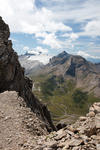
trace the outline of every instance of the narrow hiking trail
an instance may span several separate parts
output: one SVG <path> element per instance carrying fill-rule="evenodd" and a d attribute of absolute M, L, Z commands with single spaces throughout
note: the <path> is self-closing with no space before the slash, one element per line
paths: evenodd
<path fill-rule="evenodd" d="M 22 98 L 18 96 L 16 92 L 10 92 L 6 91 L 6 92 L 0 94 L 0 149 L 3 150 L 24 150 L 35 149 L 36 145 L 36 140 L 38 137 L 39 136 L 47 134 L 47 132 L 44 126 L 43 122 L 40 121 L 33 112 L 31 112 L 29 108 L 24 107 L 25 104 Z"/>

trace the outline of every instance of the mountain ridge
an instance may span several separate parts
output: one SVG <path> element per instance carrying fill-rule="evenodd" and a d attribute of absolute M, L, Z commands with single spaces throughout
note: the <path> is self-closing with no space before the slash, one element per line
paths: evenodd
<path fill-rule="evenodd" d="M 53 62 L 52 58 L 55 58 L 60 57 L 61 54 L 63 58 L 64 54 L 65 56 L 65 62 L 66 60 L 66 56 L 68 57 L 73 56 L 77 56 L 82 57 L 82 56 L 77 55 L 73 55 L 66 52 L 67 51 L 62 51 L 61 53 L 56 56 L 53 56 L 53 57 L 46 54 L 44 54 L 41 52 L 35 52 L 29 51 L 24 54 L 22 55 L 19 55 L 19 60 L 21 64 L 25 69 L 25 74 L 28 75 L 32 74 L 36 75 L 38 71 L 39 70 L 40 70 L 52 60 Z M 91 63 L 95 64 L 95 63 L 99 64 L 100 61 L 91 61 L 91 59 L 87 59 L 89 58 L 85 59 L 83 56 L 84 59 L 90 62 Z M 64 57 L 63 60 L 64 62 Z M 57 64 L 57 59 L 56 62 Z"/>
<path fill-rule="evenodd" d="M 48 107 L 51 112 L 53 120 L 54 120 L 55 124 L 59 122 L 61 120 L 59 119 L 66 120 L 63 122 L 69 122 L 71 123 L 76 120 L 78 116 L 86 114 L 90 105 L 94 102 L 96 102 L 100 101 L 100 72 L 98 69 L 97 65 L 87 61 L 86 59 L 81 56 L 75 55 L 71 55 L 65 52 L 63 52 L 55 56 L 51 59 L 50 60 L 48 64 L 43 67 L 43 69 L 36 71 L 36 75 L 32 75 L 30 76 L 32 79 L 34 83 L 33 91 L 38 98 L 42 101 L 47 104 Z M 75 109 L 77 106 L 77 110 Z M 72 117 L 70 116 L 74 116 L 74 118 Z"/>
<path fill-rule="evenodd" d="M 95 95 L 100 97 L 100 91 L 99 93 L 100 87 L 100 71 L 97 66 L 97 65 L 92 63 L 88 61 L 84 58 L 81 56 L 75 55 L 71 55 L 65 52 L 65 51 L 53 57 L 50 60 L 48 64 L 43 67 L 43 72 L 41 68 L 40 72 L 37 74 L 50 74 L 58 76 L 62 76 L 64 79 L 68 80 L 70 79 L 75 81 L 76 83 L 76 87 L 78 88 L 82 88 L 89 92 L 94 92 Z"/>

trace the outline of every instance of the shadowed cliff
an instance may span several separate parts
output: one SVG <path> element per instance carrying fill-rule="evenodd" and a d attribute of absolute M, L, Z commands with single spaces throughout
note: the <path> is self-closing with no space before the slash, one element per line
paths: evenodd
<path fill-rule="evenodd" d="M 32 92 L 32 81 L 28 78 L 24 76 L 24 68 L 22 68 L 18 60 L 18 55 L 17 57 L 16 51 L 15 53 L 12 47 L 12 43 L 10 39 L 9 41 L 8 39 L 10 35 L 9 28 L 7 24 L 3 21 L 1 17 L 0 18 L 0 93 L 5 91 L 7 90 L 12 91 L 17 91 L 19 94 L 19 96 L 23 97 L 25 101 L 27 104 L 27 106 L 31 108 L 34 113 L 36 113 L 39 118 L 44 121 L 46 126 L 48 130 L 48 131 L 55 130 L 55 128 L 52 122 L 50 114 L 46 106 L 42 104 L 39 100 L 35 98 Z"/>

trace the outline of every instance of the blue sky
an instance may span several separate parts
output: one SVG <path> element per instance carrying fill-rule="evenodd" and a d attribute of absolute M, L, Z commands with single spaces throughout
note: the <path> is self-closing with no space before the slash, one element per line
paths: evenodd
<path fill-rule="evenodd" d="M 12 40 L 14 49 L 19 53 L 17 54 L 22 54 L 26 52 L 27 51 L 36 51 L 36 52 L 40 51 L 43 53 L 51 55 L 55 55 L 63 51 L 64 50 L 72 54 L 78 54 L 84 57 L 96 58 L 100 59 L 100 0 L 12 0 L 14 1 L 8 0 L 0 0 L 0 14 L 6 22 L 9 25 L 11 33 L 10 39 Z M 8 13 L 5 13 L 5 9 L 6 11 Z"/>

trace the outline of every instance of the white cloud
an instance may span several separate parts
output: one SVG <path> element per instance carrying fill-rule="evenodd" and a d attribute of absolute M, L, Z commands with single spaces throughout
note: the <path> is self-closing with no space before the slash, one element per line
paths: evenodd
<path fill-rule="evenodd" d="M 88 22 L 84 28 L 83 27 L 84 31 L 79 33 L 79 36 L 89 36 L 93 37 L 100 36 L 100 20 L 95 20 Z"/>
<path fill-rule="evenodd" d="M 73 33 L 66 33 L 61 36 L 66 37 L 67 37 L 71 39 L 72 41 L 76 41 L 74 40 L 78 39 L 79 35 L 75 33 L 71 32 Z"/>
<path fill-rule="evenodd" d="M 52 49 L 57 49 L 61 48 L 61 42 L 58 40 L 57 39 L 54 33 L 50 33 L 52 34 L 46 34 L 44 41 L 43 39 L 43 44 L 49 45 Z"/>
<path fill-rule="evenodd" d="M 71 39 L 74 40 L 78 39 L 79 35 L 78 37 L 78 34 L 74 33 L 71 33 L 70 36 Z"/>
<path fill-rule="evenodd" d="M 43 7 L 42 9 L 37 9 L 35 5 L 35 0 L 12 0 L 14 1 L 8 0 L 0 0 L 0 14 L 5 20 L 9 25 L 10 27 L 11 32 L 19 32 L 32 34 L 33 33 L 43 32 L 46 31 L 51 32 L 55 32 L 59 30 L 64 31 L 71 31 L 72 29 L 68 26 L 65 25 L 60 21 L 57 22 L 53 17 L 53 12 Z M 5 9 L 6 11 L 8 13 L 5 13 Z"/>
<path fill-rule="evenodd" d="M 43 37 L 44 39 L 42 42 L 42 44 L 47 45 L 54 49 L 58 48 L 57 49 L 61 48 L 61 44 L 60 40 L 58 40 L 55 34 L 57 31 L 61 31 L 65 32 L 70 31 L 71 33 L 72 29 L 72 28 L 66 25 L 64 25 L 64 23 L 60 21 L 56 21 L 56 19 L 54 19 L 54 13 L 50 10 L 44 7 L 43 7 L 40 9 L 36 8 L 35 4 L 35 0 L 12 0 L 14 1 L 7 0 L 3 0 L 1 3 L 1 0 L 0 1 L 0 14 L 9 25 L 10 27 L 11 32 L 18 33 L 22 32 L 20 33 L 33 34 L 33 32 L 36 36 L 36 38 L 39 37 Z M 5 9 L 8 12 L 6 13 L 5 14 Z"/>
<path fill-rule="evenodd" d="M 11 32 L 17 33 L 21 32 L 22 33 L 31 34 L 35 34 L 35 38 L 41 40 L 41 44 L 43 44 L 43 46 L 47 45 L 54 49 L 74 48 L 75 42 L 78 42 L 78 39 L 81 36 L 88 36 L 93 37 L 100 36 L 100 0 L 83 0 L 85 1 L 79 0 L 39 0 L 42 4 L 40 9 L 39 7 L 35 5 L 37 0 L 0 0 L 0 14 L 6 22 L 10 27 Z M 61 35 L 63 34 L 65 38 L 63 42 L 55 32 L 60 31 Z M 88 45 L 88 40 L 86 41 L 82 40 L 79 41 L 80 42 L 79 44 L 83 46 Z M 48 51 L 43 49 L 44 52 Z M 89 48 L 85 49 L 88 50 Z M 38 38 L 41 37 L 43 38 Z M 91 49 L 92 45 L 90 48 Z"/>
<path fill-rule="evenodd" d="M 53 21 L 51 22 L 46 22 L 46 25 L 45 30 L 48 31 L 52 32 L 61 31 L 72 31 L 72 28 L 68 26 L 66 26 L 62 23 L 61 22 L 59 23 L 60 22 L 57 23 Z"/>
<path fill-rule="evenodd" d="M 100 1 L 98 0 L 83 0 L 85 1 L 79 0 L 61 0 L 63 1 L 58 0 L 58 1 L 54 6 L 53 2 L 54 3 L 53 1 L 55 0 L 50 0 L 49 4 L 48 1 L 49 0 L 46 0 L 46 4 L 49 6 L 47 7 L 54 11 L 55 15 L 55 17 L 56 19 L 61 21 L 62 20 L 74 20 L 74 22 L 83 22 L 89 19 L 89 20 L 94 18 L 96 19 L 100 19 L 100 12 L 99 14 L 100 8 Z M 50 3 L 51 1 L 51 5 Z M 51 6 L 52 4 L 52 8 Z"/>
<path fill-rule="evenodd" d="M 27 59 L 34 61 L 32 60 L 39 60 L 37 61 L 44 63 L 42 64 L 47 64 L 48 63 L 50 58 L 53 58 L 51 57 L 53 56 L 48 54 L 48 49 L 43 48 L 38 46 L 39 47 L 33 48 L 35 49 L 29 50 L 26 52 L 29 54 L 34 54 Z M 41 52 L 41 53 L 40 54 L 40 52 Z"/>
<path fill-rule="evenodd" d="M 11 32 L 17 32 L 30 33 L 28 34 L 34 33 L 45 32 L 47 31 L 53 33 L 59 30 L 62 31 L 72 31 L 72 28 L 64 24 L 63 22 L 65 22 L 69 20 L 71 20 L 75 22 L 85 22 L 88 20 L 93 20 L 87 24 L 84 29 L 85 31 L 89 32 L 86 34 L 90 35 L 98 35 L 100 32 L 97 34 L 97 28 L 100 31 L 100 12 L 99 14 L 100 8 L 100 1 L 98 0 L 86 0 L 88 1 L 74 0 L 69 1 L 67 0 L 49 0 L 51 1 L 45 0 L 40 0 L 45 4 L 46 4 L 44 8 L 43 5 L 41 9 L 36 8 L 35 4 L 35 0 L 12 0 L 14 1 L 8 0 L 0 0 L 0 14 L 10 26 Z M 86 33 L 81 33 L 81 35 L 87 33 L 85 32 Z M 8 13 L 5 13 L 5 9 L 6 11 Z M 96 28 L 96 33 L 95 31 Z M 94 26 L 94 30 L 93 28 Z"/>
<path fill-rule="evenodd" d="M 22 49 L 24 50 L 31 54 L 35 54 L 39 55 L 40 53 L 45 54 L 49 53 L 48 52 L 48 49 L 43 48 L 39 46 L 35 47 L 36 48 L 31 49 L 28 47 L 26 46 Z"/>
<path fill-rule="evenodd" d="M 78 36 L 88 36 L 93 37 L 100 36 L 100 0 L 88 0 L 84 1 L 80 0 L 61 0 L 63 1 L 57 0 L 50 0 L 48 3 L 48 0 L 43 0 L 41 1 L 45 1 L 46 5 L 53 11 L 54 11 L 54 18 L 59 21 L 66 22 L 70 21 L 72 23 L 76 23 L 80 24 L 79 30 L 84 30 L 82 31 L 77 33 Z M 69 37 L 69 33 L 67 36 Z M 78 38 L 76 37 L 75 37 L 76 39 Z M 57 3 L 54 3 L 55 2 Z M 74 29 L 74 26 L 73 27 Z M 73 35 L 72 36 L 73 38 Z"/>
<path fill-rule="evenodd" d="M 81 57 L 89 58 L 100 59 L 100 57 L 98 56 L 93 56 L 89 54 L 86 52 L 82 51 L 78 51 L 77 54 L 78 55 L 83 56 Z"/>
<path fill-rule="evenodd" d="M 66 33 L 62 35 L 62 37 L 66 37 L 68 38 L 63 41 L 58 39 L 56 35 L 53 33 L 49 33 L 49 34 L 45 32 L 41 33 L 37 33 L 36 35 L 37 39 L 38 37 L 42 37 L 44 39 L 40 40 L 41 43 L 49 46 L 53 49 L 57 49 L 70 48 L 74 48 L 73 40 L 74 42 L 79 36 L 75 33 L 71 32 L 73 33 Z"/>
<path fill-rule="evenodd" d="M 81 25 L 79 29 L 81 29 L 81 27 L 84 31 L 80 33 L 79 32 L 79 36 L 88 36 L 93 37 L 100 36 L 100 0 L 88 0 L 84 1 L 80 0 L 70 0 L 72 1 L 65 0 L 59 1 L 61 0 L 51 0 L 48 4 L 48 0 L 44 0 L 49 9 L 50 8 L 53 12 L 54 10 L 54 18 L 59 21 L 66 21 L 66 22 L 70 21 L 72 23 L 76 23 L 81 24 Z M 58 2 L 54 4 L 54 1 Z"/>
<path fill-rule="evenodd" d="M 41 37 L 46 38 L 44 37 L 48 34 L 45 32 L 39 32 L 34 35 L 37 37 Z"/>
<path fill-rule="evenodd" d="M 35 50 L 31 49 L 33 50 L 28 50 L 27 53 L 29 54 L 38 55 L 39 53 L 34 49 Z"/>
<path fill-rule="evenodd" d="M 70 48 L 74 48 L 73 40 L 74 42 L 78 37 L 78 35 L 74 33 L 67 33 L 62 35 L 63 37 L 67 37 L 68 38 L 63 41 L 58 39 L 56 35 L 53 33 L 48 33 L 44 32 L 42 33 L 37 33 L 36 36 L 37 38 L 40 37 L 44 38 L 40 40 L 41 43 L 49 46 L 53 49 L 60 50 L 58 49 L 62 49 L 65 48 L 63 49 Z"/>
<path fill-rule="evenodd" d="M 56 33 L 48 33 L 44 32 L 42 33 L 38 33 L 37 32 L 36 37 L 42 37 L 43 39 L 42 38 L 41 43 L 49 46 L 54 49 L 57 49 L 62 48 L 61 43 L 63 43 L 59 40 L 57 38 L 55 34 Z"/>
<path fill-rule="evenodd" d="M 39 46 L 36 48 L 37 51 L 42 53 L 43 54 L 47 54 L 48 53 L 48 49 L 43 48 Z"/>
<path fill-rule="evenodd" d="M 36 55 L 29 57 L 29 61 L 30 60 L 34 61 L 32 60 L 39 60 L 37 61 L 44 63 L 42 64 L 47 64 L 48 63 L 50 58 L 52 58 L 52 56 L 51 55 L 41 54 L 40 55 Z"/>
<path fill-rule="evenodd" d="M 23 49 L 24 51 L 28 51 L 29 49 L 29 47 L 28 46 L 24 46 Z"/>

